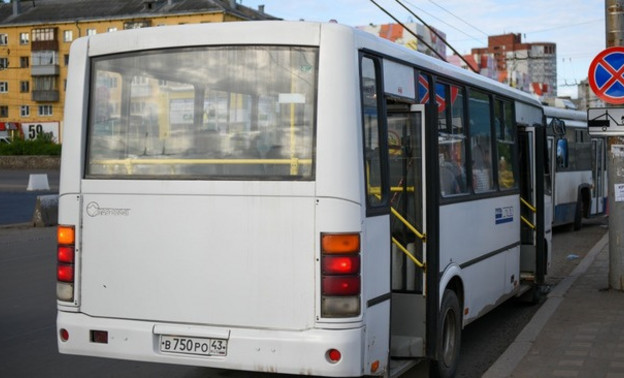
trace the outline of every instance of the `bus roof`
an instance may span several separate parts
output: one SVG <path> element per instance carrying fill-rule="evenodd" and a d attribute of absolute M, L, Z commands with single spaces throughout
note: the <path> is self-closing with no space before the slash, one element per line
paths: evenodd
<path fill-rule="evenodd" d="M 542 105 L 534 96 L 475 73 L 421 53 L 355 28 L 335 23 L 298 22 L 292 21 L 256 21 L 252 22 L 241 22 L 190 24 L 136 29 L 105 33 L 84 37 L 89 39 L 89 55 L 93 56 L 162 48 L 194 46 L 204 45 L 251 44 L 260 45 L 264 44 L 305 45 L 309 46 L 320 45 L 322 41 L 331 41 L 338 37 L 353 39 L 357 48 L 376 52 L 395 60 L 409 63 L 426 70 L 446 77 L 451 80 L 456 80 L 530 104 L 537 106 Z M 324 33 L 335 34 L 330 38 L 321 38 Z"/>

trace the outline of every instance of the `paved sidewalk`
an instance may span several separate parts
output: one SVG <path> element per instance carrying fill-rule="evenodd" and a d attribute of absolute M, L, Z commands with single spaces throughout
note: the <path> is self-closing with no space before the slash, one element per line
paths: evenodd
<path fill-rule="evenodd" d="M 485 378 L 522 377 L 587 377 L 624 378 L 624 292 L 608 290 L 609 257 L 608 232 L 593 248 L 572 273 L 555 287 L 533 318 L 504 353 L 484 375 Z"/>

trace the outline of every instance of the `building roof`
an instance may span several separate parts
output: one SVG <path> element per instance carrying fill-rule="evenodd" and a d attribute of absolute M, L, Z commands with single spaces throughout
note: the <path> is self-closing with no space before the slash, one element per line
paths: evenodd
<path fill-rule="evenodd" d="M 246 20 L 269 20 L 278 18 L 264 13 L 263 9 L 257 10 L 238 4 L 236 0 L 30 0 L 17 3 L 0 3 L 0 26 L 84 21 L 104 19 L 145 18 L 172 15 L 178 15 L 198 13 L 225 13 Z"/>

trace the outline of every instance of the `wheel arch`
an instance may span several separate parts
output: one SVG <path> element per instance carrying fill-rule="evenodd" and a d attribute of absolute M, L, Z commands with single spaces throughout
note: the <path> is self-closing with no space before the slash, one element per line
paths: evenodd
<path fill-rule="evenodd" d="M 442 274 L 440 281 L 439 291 L 440 305 L 445 291 L 447 289 L 454 291 L 458 298 L 462 309 L 462 325 L 464 315 L 463 311 L 465 304 L 465 300 L 466 296 L 465 291 L 465 287 L 463 281 L 461 268 L 456 264 L 450 264 L 445 270 Z"/>

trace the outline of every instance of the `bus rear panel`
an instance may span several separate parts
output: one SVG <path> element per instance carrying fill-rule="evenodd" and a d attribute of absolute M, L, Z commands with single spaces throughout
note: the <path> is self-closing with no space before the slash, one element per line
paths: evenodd
<path fill-rule="evenodd" d="M 319 107 L 338 104 L 350 109 L 359 84 L 357 72 L 333 80 L 345 90 L 318 94 L 318 78 L 337 76 L 331 67 L 319 71 L 320 56 L 354 43 L 341 26 L 324 54 L 319 47 L 320 25 L 285 25 L 281 38 L 256 25 L 224 26 L 227 30 L 211 33 L 208 26 L 115 33 L 78 40 L 72 48 L 60 198 L 59 257 L 58 306 L 59 350 L 64 353 L 268 372 L 345 376 L 384 372 L 387 356 L 387 334 L 365 326 L 362 314 L 366 297 L 388 289 L 389 281 L 375 286 L 361 284 L 362 272 L 381 266 L 364 260 L 361 179 L 337 183 L 327 178 L 362 170 L 358 138 L 359 120 L 339 115 L 317 117 Z M 316 157 L 329 155 L 346 157 L 346 164 L 337 165 L 330 159 Z M 379 348 L 366 348 L 366 337 L 378 337 Z M 241 43 L 251 33 L 262 42 L 252 46 Z M 340 128 L 315 132 L 328 121 Z M 320 134 L 332 134 L 324 143 L 317 143 Z M 140 34 L 144 48 L 135 48 Z M 352 60 L 342 64 L 355 64 L 356 51 Z"/>

